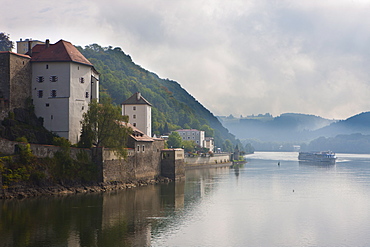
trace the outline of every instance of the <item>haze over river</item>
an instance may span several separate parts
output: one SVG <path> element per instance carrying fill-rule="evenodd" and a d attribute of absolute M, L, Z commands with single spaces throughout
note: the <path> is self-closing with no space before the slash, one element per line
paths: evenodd
<path fill-rule="evenodd" d="M 337 154 L 338 158 L 336 165 L 324 166 L 309 164 L 300 164 L 297 159 L 299 153 L 258 152 L 247 156 L 248 163 L 239 169 L 221 168 L 187 170 L 185 181 L 167 184 L 142 187 L 118 192 L 37 198 L 20 200 L 0 200 L 0 246 L 168 246 L 370 246 L 370 155 L 348 154 Z"/>

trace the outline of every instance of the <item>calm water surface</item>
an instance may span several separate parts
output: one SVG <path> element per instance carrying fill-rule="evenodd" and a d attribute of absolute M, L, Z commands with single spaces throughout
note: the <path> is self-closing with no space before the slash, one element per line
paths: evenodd
<path fill-rule="evenodd" d="M 191 170 L 187 171 L 185 181 L 162 185 L 150 186 L 112 193 L 67 196 L 19 200 L 0 201 L 0 246 L 370 246 L 370 155 L 338 154 L 337 165 L 323 166 L 312 164 L 300 164 L 297 160 L 298 153 L 260 153 L 247 156 L 248 163 L 238 169 L 220 168 Z"/>

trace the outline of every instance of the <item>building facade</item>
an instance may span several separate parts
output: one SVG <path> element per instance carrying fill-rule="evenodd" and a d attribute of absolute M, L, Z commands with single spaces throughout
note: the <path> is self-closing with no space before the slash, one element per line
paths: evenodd
<path fill-rule="evenodd" d="M 32 72 L 32 96 L 35 107 L 35 112 L 37 116 L 43 118 L 44 127 L 49 130 L 62 137 L 66 138 L 73 143 L 77 143 L 79 139 L 81 128 L 81 121 L 83 117 L 83 113 L 87 112 L 90 101 L 99 98 L 99 74 L 88 60 L 69 42 L 61 40 L 54 44 L 49 44 L 48 39 L 45 44 L 39 44 L 32 48 L 31 56 Z"/>
<path fill-rule="evenodd" d="M 16 108 L 26 108 L 27 104 L 27 99 L 31 99 L 32 96 L 31 91 L 31 77 L 32 73 L 30 61 L 30 57 L 26 55 L 19 54 L 11 52 L 0 52 L 0 109 L 1 113 L 0 115 L 0 119 L 3 119 L 8 113 Z"/>
<path fill-rule="evenodd" d="M 182 140 L 193 141 L 198 145 L 201 147 L 204 147 L 205 133 L 204 131 L 200 131 L 195 129 L 181 129 L 175 131 L 178 132 L 182 139 Z"/>
<path fill-rule="evenodd" d="M 146 136 L 152 137 L 152 130 L 151 109 L 151 105 L 138 91 L 120 105 L 122 105 L 122 115 L 125 115 L 129 117 L 129 123 L 135 127 L 143 132 Z"/>
<path fill-rule="evenodd" d="M 20 39 L 20 41 L 17 41 L 17 53 L 20 54 L 25 54 L 29 52 L 32 48 L 38 44 L 45 44 L 45 42 L 39 41 L 38 40 L 26 39 L 24 40 Z"/>

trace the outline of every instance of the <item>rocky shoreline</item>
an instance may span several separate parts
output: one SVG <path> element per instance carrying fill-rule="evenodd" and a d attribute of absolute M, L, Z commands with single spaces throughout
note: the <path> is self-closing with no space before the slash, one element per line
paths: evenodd
<path fill-rule="evenodd" d="M 80 184 L 56 184 L 44 186 L 30 185 L 18 185 L 12 186 L 8 188 L 0 189 L 0 199 L 19 199 L 36 197 L 43 196 L 49 196 L 68 195 L 86 193 L 94 193 L 112 191 L 120 190 L 129 189 L 142 186 L 158 184 L 163 183 L 168 183 L 173 180 L 167 178 L 159 177 L 160 178 L 153 179 L 141 180 L 124 183 L 122 182 L 100 183 Z"/>

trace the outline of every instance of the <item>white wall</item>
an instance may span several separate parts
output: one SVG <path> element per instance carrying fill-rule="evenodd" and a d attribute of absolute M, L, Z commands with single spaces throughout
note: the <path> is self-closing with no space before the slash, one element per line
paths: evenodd
<path fill-rule="evenodd" d="M 135 126 L 140 130 L 150 137 L 152 136 L 151 115 L 151 106 L 144 104 L 139 104 L 137 105 L 122 105 L 122 115 L 125 115 L 129 116 L 129 123 Z"/>
<path fill-rule="evenodd" d="M 38 117 L 44 118 L 44 124 L 45 128 L 59 135 L 68 139 L 73 143 L 77 143 L 80 135 L 82 115 L 88 110 L 88 105 L 91 100 L 92 95 L 98 98 L 98 81 L 94 83 L 94 88 L 92 88 L 91 81 L 93 71 L 91 66 L 84 65 L 71 62 L 34 62 L 32 65 L 32 95 L 35 108 L 35 112 Z M 57 82 L 50 82 L 50 76 L 58 76 Z M 36 82 L 39 76 L 44 76 L 44 82 Z M 43 97 L 39 99 L 38 94 L 39 90 L 43 90 Z M 56 97 L 51 96 L 51 90 L 56 90 Z M 80 78 L 85 78 L 82 84 Z"/>

